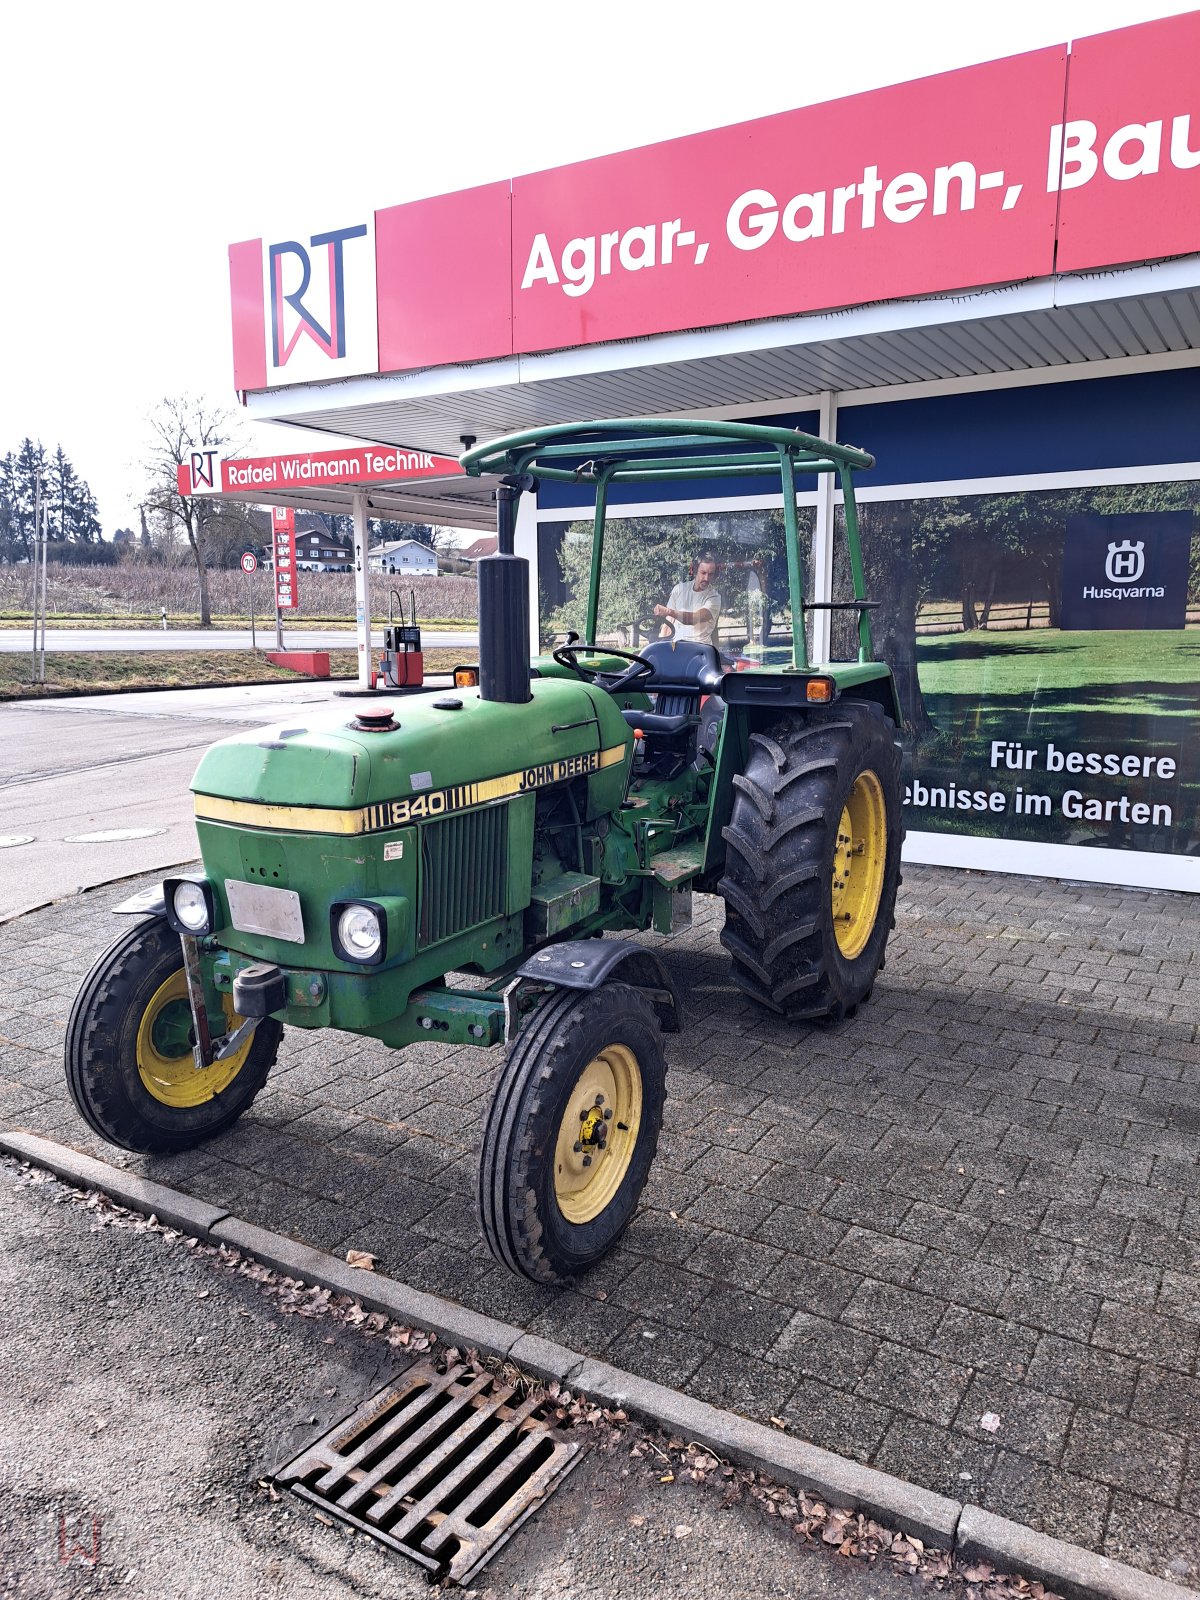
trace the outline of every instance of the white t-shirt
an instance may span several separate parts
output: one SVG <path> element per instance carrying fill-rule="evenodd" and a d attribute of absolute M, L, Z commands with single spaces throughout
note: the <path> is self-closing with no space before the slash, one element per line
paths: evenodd
<path fill-rule="evenodd" d="M 668 618 L 664 619 L 672 625 L 675 639 L 715 644 L 715 634 L 722 607 L 722 597 L 712 584 L 701 590 L 696 589 L 692 580 L 677 584 L 671 592 L 668 603 L 670 610 L 692 613 L 703 610 L 710 613 L 710 620 L 697 624 L 688 624 Z"/>

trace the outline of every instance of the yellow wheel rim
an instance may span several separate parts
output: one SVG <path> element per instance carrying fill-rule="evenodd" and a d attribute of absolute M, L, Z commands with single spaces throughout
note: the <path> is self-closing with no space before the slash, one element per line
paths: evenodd
<path fill-rule="evenodd" d="M 253 1035 L 231 1056 L 198 1071 L 187 1036 L 191 1021 L 185 974 L 181 968 L 164 982 L 153 995 L 140 1020 L 136 1042 L 136 1064 L 142 1084 L 152 1097 L 163 1104 L 176 1109 L 192 1108 L 205 1104 L 228 1087 L 245 1063 L 253 1042 Z M 231 999 L 222 997 L 229 1030 L 237 1027 L 242 1020 L 233 1013 Z"/>
<path fill-rule="evenodd" d="M 878 914 L 885 870 L 887 846 L 887 814 L 883 786 L 874 772 L 866 769 L 856 779 L 839 822 L 833 861 L 831 891 L 833 925 L 840 954 L 849 961 L 861 955 L 874 929 Z"/>
<path fill-rule="evenodd" d="M 584 1069 L 570 1095 L 559 1130 L 554 1155 L 554 1194 L 563 1217 L 572 1224 L 583 1225 L 595 1219 L 612 1203 L 629 1168 L 637 1140 L 642 1112 L 642 1078 L 636 1053 L 625 1044 L 612 1044 L 599 1053 Z"/>

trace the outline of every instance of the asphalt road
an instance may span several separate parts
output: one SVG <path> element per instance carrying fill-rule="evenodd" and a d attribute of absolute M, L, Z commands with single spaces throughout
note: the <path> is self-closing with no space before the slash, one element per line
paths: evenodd
<path fill-rule="evenodd" d="M 178 629 L 48 628 L 46 633 L 46 652 L 245 650 L 251 649 L 250 629 Z M 289 624 L 284 627 L 285 649 L 314 650 L 355 648 L 355 633 L 352 628 L 319 630 L 296 628 Z M 431 647 L 474 649 L 478 641 L 477 630 L 427 630 L 423 641 Z M 0 628 L 0 651 L 29 652 L 32 646 L 32 628 Z M 256 633 L 259 648 L 274 647 L 273 624 L 261 623 Z M 373 645 L 383 647 L 382 628 L 373 629 Z"/>
<path fill-rule="evenodd" d="M 0 703 L 0 922 L 24 911 L 125 876 L 178 866 L 199 856 L 189 785 L 201 753 L 213 742 L 245 726 L 302 718 L 332 703 L 350 707 L 330 683 L 302 681 L 294 685 L 261 685 Z M 80 836 L 131 831 L 134 837 L 95 839 Z"/>
<path fill-rule="evenodd" d="M 284 1314 L 264 1289 L 163 1235 L 112 1219 L 58 1182 L 0 1159 L 0 1530 L 0 1594 L 18 1600 L 66 1600 L 115 1592 L 139 1600 L 417 1600 L 431 1593 L 419 1568 L 285 1494 L 273 1499 L 259 1480 L 399 1373 L 407 1358 L 344 1323 Z M 635 1460 L 620 1441 L 609 1451 L 594 1450 L 478 1576 L 468 1594 L 491 1600 L 516 1594 L 535 1600 L 758 1600 L 765 1595 L 825 1600 L 913 1600 L 922 1583 L 799 1540 L 749 1502 L 723 1506 L 724 1482 L 663 1484 L 654 1454 Z"/>

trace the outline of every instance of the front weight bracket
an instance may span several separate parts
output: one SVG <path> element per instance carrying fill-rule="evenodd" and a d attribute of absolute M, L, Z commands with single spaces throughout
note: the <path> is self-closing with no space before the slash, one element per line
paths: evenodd
<path fill-rule="evenodd" d="M 212 1063 L 214 1056 L 200 965 L 198 943 L 194 937 L 181 934 L 180 938 L 183 954 L 184 968 L 193 1023 L 193 1055 L 196 1070 L 202 1071 Z"/>

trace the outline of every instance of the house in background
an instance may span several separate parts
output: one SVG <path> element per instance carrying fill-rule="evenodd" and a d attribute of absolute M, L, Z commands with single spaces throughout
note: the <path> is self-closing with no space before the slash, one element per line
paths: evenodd
<path fill-rule="evenodd" d="M 353 567 L 353 547 L 349 540 L 338 534 L 331 534 L 324 530 L 296 532 L 296 562 L 298 570 L 325 571 L 350 571 Z"/>
<path fill-rule="evenodd" d="M 485 557 L 495 554 L 498 544 L 497 536 L 479 538 L 468 546 L 457 552 L 458 558 L 469 562 L 475 562 Z"/>
<path fill-rule="evenodd" d="M 438 572 L 436 551 L 412 538 L 384 543 L 371 549 L 368 555 L 368 567 L 370 571 L 397 575 L 422 576 L 436 576 Z"/>

